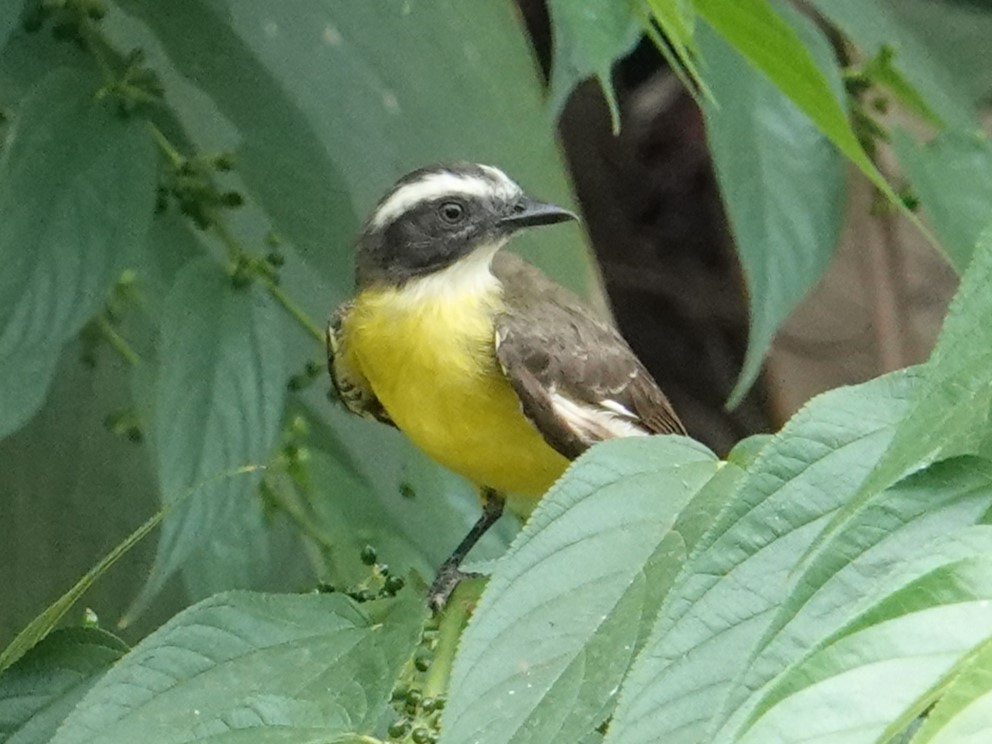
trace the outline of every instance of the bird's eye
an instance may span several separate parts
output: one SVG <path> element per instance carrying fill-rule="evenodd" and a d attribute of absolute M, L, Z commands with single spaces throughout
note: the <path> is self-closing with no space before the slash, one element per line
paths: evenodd
<path fill-rule="evenodd" d="M 457 202 L 449 201 L 441 204 L 438 210 L 439 214 L 444 221 L 450 224 L 455 224 L 461 221 L 465 215 L 465 209 L 463 205 Z"/>

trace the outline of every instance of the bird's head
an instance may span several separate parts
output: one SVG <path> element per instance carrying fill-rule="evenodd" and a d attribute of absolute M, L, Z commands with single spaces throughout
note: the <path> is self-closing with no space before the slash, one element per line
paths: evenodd
<path fill-rule="evenodd" d="M 518 184 L 497 168 L 481 164 L 457 163 L 431 166 L 406 174 L 385 194 L 367 220 L 359 239 L 356 276 L 360 285 L 377 283 L 398 284 L 439 271 L 471 255 L 484 253 L 490 257 L 518 231 L 527 227 L 552 224 L 576 218 L 569 210 L 537 201 L 525 194 Z"/>

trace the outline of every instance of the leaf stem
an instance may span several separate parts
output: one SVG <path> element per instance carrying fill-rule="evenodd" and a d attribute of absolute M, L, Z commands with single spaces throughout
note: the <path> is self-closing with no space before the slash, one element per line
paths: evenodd
<path fill-rule="evenodd" d="M 283 306 L 287 313 L 291 316 L 312 336 L 318 341 L 323 343 L 325 335 L 323 331 L 284 291 L 270 276 L 260 273 L 259 277 L 272 297 Z"/>
<path fill-rule="evenodd" d="M 437 697 L 446 693 L 450 677 L 451 669 L 461 636 L 485 585 L 485 579 L 472 579 L 462 581 L 449 601 L 439 624 L 437 642 L 433 658 L 425 678 L 423 691 L 424 697 Z"/>
<path fill-rule="evenodd" d="M 211 215 L 211 226 L 224 247 L 232 263 L 236 263 L 246 255 L 246 253 L 225 222 L 215 213 Z"/>
<path fill-rule="evenodd" d="M 279 489 L 272 484 L 267 479 L 263 478 L 260 484 L 260 490 L 263 497 L 273 507 L 282 512 L 309 538 L 322 550 L 332 550 L 335 546 L 334 541 L 325 533 L 317 527 L 301 507 L 284 496 Z"/>
<path fill-rule="evenodd" d="M 140 361 L 140 357 L 110 322 L 105 313 L 100 313 L 96 318 L 97 326 L 101 333 L 113 349 L 131 366 L 136 366 Z"/>
<path fill-rule="evenodd" d="M 185 159 L 158 126 L 153 122 L 149 120 L 148 124 L 154 139 L 159 148 L 166 156 L 170 161 L 173 166 L 178 167 L 184 163 Z"/>

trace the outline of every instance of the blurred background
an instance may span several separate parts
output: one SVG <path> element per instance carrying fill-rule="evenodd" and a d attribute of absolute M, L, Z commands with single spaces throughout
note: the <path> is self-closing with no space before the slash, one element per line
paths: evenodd
<path fill-rule="evenodd" d="M 692 435 L 723 455 L 749 434 L 776 431 L 810 396 L 926 360 L 957 282 L 957 272 L 912 223 L 834 151 L 830 165 L 791 163 L 800 181 L 839 180 L 827 199 L 840 239 L 827 238 L 826 268 L 775 336 L 760 372 L 737 406 L 727 407 L 748 353 L 750 297 L 714 165 L 706 113 L 651 41 L 621 28 L 622 50 L 609 70 L 621 128 L 617 131 L 600 80 L 547 86 L 569 63 L 552 0 L 501 0 L 483 4 L 405 0 L 357 4 L 343 0 L 274 4 L 258 0 L 63 2 L 0 0 L 0 109 L 4 130 L 14 131 L 47 74 L 66 67 L 98 86 L 108 69 L 155 81 L 146 115 L 169 144 L 157 153 L 160 212 L 146 222 L 147 244 L 103 295 L 79 310 L 79 323 L 54 334 L 52 364 L 0 392 L 0 407 L 37 396 L 38 404 L 4 421 L 0 469 L 0 646 L 155 510 L 209 476 L 270 457 L 268 474 L 214 496 L 232 507 L 190 520 L 170 549 L 148 538 L 93 589 L 85 601 L 112 625 L 141 597 L 126 637 L 139 637 L 193 599 L 230 586 L 294 590 L 355 578 L 358 548 L 373 541 L 393 565 L 429 573 L 477 513 L 469 488 L 420 458 L 397 434 L 351 418 L 327 401 L 320 343 L 278 308 L 279 369 L 266 401 L 245 401 L 229 388 L 203 389 L 203 415 L 238 416 L 256 403 L 272 418 L 248 447 L 210 447 L 180 425 L 181 442 L 165 441 L 175 402 L 160 392 L 183 359 L 161 359 L 161 336 L 185 332 L 181 317 L 169 318 L 179 277 L 196 257 L 210 256 L 223 268 L 227 236 L 252 255 L 280 254 L 280 285 L 317 326 L 351 290 L 351 245 L 361 220 L 384 190 L 402 173 L 436 160 L 466 159 L 497 164 L 542 198 L 581 205 L 589 243 L 578 228 L 562 227 L 519 249 L 560 280 L 611 309 L 625 336 L 671 398 Z M 834 7 L 872 8 L 887 19 L 874 38 L 849 39 L 850 25 L 820 16 L 826 2 L 790 3 L 835 58 L 834 75 L 885 56 L 886 44 L 894 43 L 906 75 L 928 93 L 950 79 L 965 108 L 974 110 L 951 168 L 912 179 L 914 188 L 948 196 L 942 224 L 960 224 L 953 207 L 992 183 L 992 154 L 982 133 L 992 85 L 992 9 L 979 0 L 857 0 Z M 872 159 L 903 195 L 911 152 L 925 167 L 926 143 L 943 127 L 896 101 L 872 109 L 872 125 L 912 134 L 897 160 L 886 135 L 872 139 Z M 184 173 L 179 161 L 205 163 L 224 191 L 241 195 L 216 208 L 223 225 L 196 226 L 173 186 Z M 135 349 L 136 362 L 115 353 L 105 327 L 87 320 L 96 313 Z M 46 204 L 43 180 L 28 178 L 16 194 L 19 201 Z M 756 75 L 743 65 L 724 69 L 724 96 Z M 481 553 L 496 556 L 516 530 L 508 522 Z M 100 42 L 72 37 L 76 16 L 88 18 Z M 168 464 L 196 462 L 183 481 Z M 752 189 L 776 177 L 756 172 Z M 234 171 L 215 166 L 229 152 Z M 776 275 L 774 254 L 764 269 Z M 220 336 L 201 350 L 223 346 Z"/>

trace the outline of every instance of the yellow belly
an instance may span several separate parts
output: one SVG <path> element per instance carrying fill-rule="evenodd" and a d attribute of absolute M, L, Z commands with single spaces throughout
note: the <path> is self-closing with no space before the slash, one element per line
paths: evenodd
<path fill-rule="evenodd" d="M 479 485 L 523 496 L 540 497 L 569 465 L 567 459 L 551 448 L 521 412 L 519 400 L 495 361 L 491 317 L 499 297 L 457 296 L 412 303 L 394 289 L 360 293 L 344 321 L 345 354 L 348 364 L 362 373 L 394 422 L 418 446 L 437 461 Z"/>

